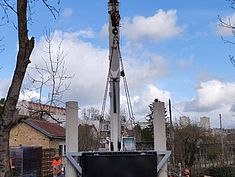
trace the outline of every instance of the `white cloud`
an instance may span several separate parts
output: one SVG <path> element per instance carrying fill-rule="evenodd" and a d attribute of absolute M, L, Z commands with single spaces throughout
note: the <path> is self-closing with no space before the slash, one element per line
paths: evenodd
<path fill-rule="evenodd" d="M 65 94 L 65 98 L 63 101 L 73 100 L 78 101 L 80 107 L 95 106 L 98 110 L 101 106 L 108 69 L 108 49 L 97 47 L 88 42 L 83 41 L 77 33 L 64 33 L 60 31 L 56 31 L 53 43 L 53 49 L 55 52 L 57 46 L 63 38 L 62 47 L 66 56 L 65 62 L 68 72 L 75 75 L 71 82 L 70 90 Z M 142 119 L 149 111 L 148 105 L 156 98 L 167 103 L 169 98 L 171 98 L 171 93 L 166 90 L 160 89 L 153 84 L 156 80 L 156 79 L 164 77 L 167 73 L 167 61 L 165 58 L 149 53 L 145 53 L 140 46 L 136 52 L 127 52 L 124 62 L 125 65 L 134 112 L 137 120 Z M 190 102 L 182 103 L 180 109 L 184 114 L 184 112 L 192 118 L 203 116 L 210 116 L 215 123 L 213 124 L 217 126 L 218 113 L 222 113 L 226 120 L 231 120 L 235 94 L 235 83 L 226 83 L 216 80 L 210 80 L 212 81 L 202 82 L 197 90 L 197 97 Z M 44 44 L 42 38 L 36 45 L 32 58 L 32 62 L 39 64 L 41 63 L 41 56 L 45 56 L 41 49 Z M 126 101 L 123 92 L 121 98 L 122 108 Z M 109 102 L 107 100 L 107 112 Z M 37 97 L 37 92 L 33 94 Z M 177 117 L 182 116 L 177 113 Z"/>
<path fill-rule="evenodd" d="M 8 90 L 10 85 L 11 79 L 10 78 L 8 79 L 1 79 L 0 82 L 1 83 L 0 86 L 0 98 L 5 98 L 7 95 Z"/>
<path fill-rule="evenodd" d="M 219 118 L 219 114 L 222 114 L 222 121 L 223 127 L 228 128 L 234 128 L 235 124 L 233 114 L 234 116 L 234 112 L 231 112 L 231 105 L 229 104 L 224 104 L 221 106 L 215 109 L 209 110 L 211 111 L 203 110 L 203 113 L 201 109 L 199 110 L 193 110 L 185 112 L 184 111 L 185 105 L 189 104 L 187 103 L 189 102 L 176 102 L 178 103 L 173 103 L 174 108 L 172 110 L 172 114 L 175 119 L 174 118 L 175 123 L 177 121 L 179 121 L 179 117 L 184 116 L 182 115 L 188 116 L 193 123 L 199 123 L 201 117 L 205 116 L 210 118 L 210 127 L 217 128 L 220 126 Z"/>
<path fill-rule="evenodd" d="M 19 100 L 24 100 L 31 101 L 35 99 L 38 100 L 40 96 L 40 93 L 36 92 L 37 91 L 24 90 L 22 91 L 21 92 L 19 98 Z"/>
<path fill-rule="evenodd" d="M 192 101 L 187 103 L 185 106 L 185 111 L 205 112 L 209 112 L 222 107 L 227 106 L 231 107 L 234 101 L 235 97 L 235 91 L 234 93 L 235 87 L 235 83 L 224 83 L 220 81 L 216 80 L 211 80 L 206 82 L 202 82 L 197 90 L 197 96 Z"/>
<path fill-rule="evenodd" d="M 66 18 L 70 17 L 73 13 L 73 10 L 70 8 L 65 8 L 62 12 L 62 17 Z"/>
<path fill-rule="evenodd" d="M 95 46 L 88 42 L 83 41 L 78 34 L 80 32 L 70 33 L 64 33 L 60 31 L 56 31 L 54 34 L 54 39 L 52 43 L 52 50 L 56 52 L 56 46 L 62 41 L 62 49 L 66 55 L 65 61 L 68 72 L 75 76 L 69 82 L 71 82 L 70 89 L 64 96 L 64 101 L 73 100 L 78 101 L 81 107 L 88 106 L 95 106 L 100 109 L 103 98 L 104 90 L 108 69 L 109 62 L 108 59 L 108 49 L 100 48 Z M 130 90 L 134 105 L 138 107 L 138 114 L 144 116 L 148 110 L 148 106 L 156 97 L 165 102 L 167 96 L 169 98 L 170 93 L 159 89 L 150 84 L 153 80 L 157 79 L 167 74 L 167 63 L 165 58 L 151 54 L 147 54 L 137 55 L 140 57 L 135 59 L 135 56 L 131 56 L 130 52 L 124 61 Z M 42 50 L 45 41 L 42 39 L 37 43 L 33 53 L 31 65 L 36 64 L 41 65 L 42 62 L 41 57 L 46 55 Z M 143 52 L 140 47 L 138 54 Z M 122 104 L 125 101 L 122 95 Z M 107 100 L 107 105 L 110 103 Z"/>
<path fill-rule="evenodd" d="M 170 92 L 166 91 L 167 90 L 162 90 L 158 88 L 154 85 L 153 84 L 149 84 L 148 86 L 147 84 L 147 94 L 148 92 L 146 99 L 146 101 L 153 101 L 153 99 L 158 99 L 163 102 L 168 102 L 168 100 L 169 100 L 171 96 Z"/>
<path fill-rule="evenodd" d="M 108 23 L 105 23 L 102 27 L 100 32 L 100 36 L 106 38 L 108 37 Z"/>
<path fill-rule="evenodd" d="M 177 19 L 176 10 L 170 10 L 166 11 L 166 12 L 160 9 L 152 16 L 147 17 L 141 16 L 136 16 L 131 20 L 126 19 L 126 21 L 124 21 L 123 30 L 124 35 L 129 39 L 132 40 L 148 39 L 151 40 L 156 41 L 173 37 L 178 35 L 184 31 L 184 28 L 176 25 Z"/>
<path fill-rule="evenodd" d="M 229 128 L 233 128 L 235 125 L 234 119 L 235 113 L 235 82 L 229 83 L 222 82 L 218 80 L 209 80 L 211 81 L 202 82 L 196 91 L 198 95 L 190 101 L 184 101 L 176 102 L 175 103 L 173 99 L 172 108 L 173 122 L 179 121 L 179 118 L 184 115 L 190 117 L 191 121 L 195 123 L 199 123 L 201 117 L 205 116 L 210 118 L 211 127 L 219 127 L 219 114 L 222 114 L 223 127 Z M 143 93 L 145 96 L 142 101 L 141 95 L 134 101 L 136 109 L 146 113 L 149 110 L 145 107 L 141 107 L 142 104 L 135 104 L 141 101 L 149 104 L 153 101 L 149 98 L 159 98 L 166 103 L 170 97 L 171 99 L 171 94 L 167 91 L 158 89 L 153 86 L 147 86 L 152 89 L 146 89 Z"/>
<path fill-rule="evenodd" d="M 140 93 L 139 95 L 134 96 L 132 100 L 133 100 L 133 107 L 136 115 L 136 119 L 142 119 L 149 111 L 148 105 L 150 104 L 155 100 L 153 99 L 158 99 L 163 102 L 167 103 L 171 96 L 170 92 L 158 88 L 154 85 L 152 84 L 148 84 Z"/>
<path fill-rule="evenodd" d="M 66 55 L 65 61 L 68 74 L 75 76 L 69 81 L 64 82 L 71 82 L 70 91 L 65 94 L 65 100 L 76 100 L 82 105 L 92 104 L 102 100 L 103 93 L 105 80 L 107 71 L 108 61 L 108 50 L 96 47 L 89 43 L 80 40 L 78 33 L 64 33 L 60 31 L 56 31 L 54 34 L 54 39 L 52 45 L 52 50 L 56 52 L 56 48 L 62 39 L 62 49 Z M 44 40 L 42 39 L 37 45 L 34 51 L 32 58 L 32 65 L 36 63 L 39 65 L 41 64 L 41 56 L 45 56 L 43 57 L 46 58 L 45 54 L 42 50 L 44 44 Z"/>
<path fill-rule="evenodd" d="M 168 67 L 166 59 L 161 56 L 157 56 L 153 55 L 148 56 L 144 55 L 145 56 L 139 56 L 138 60 L 132 59 L 131 58 L 127 61 L 125 63 L 126 68 L 127 76 L 130 80 L 129 82 L 132 87 L 134 88 L 140 86 L 138 85 L 143 85 L 148 84 L 155 80 L 163 77 L 167 75 L 169 70 L 168 71 Z M 145 57 L 145 61 L 144 59 Z"/>
<path fill-rule="evenodd" d="M 90 29 L 85 29 L 87 30 L 82 30 L 74 32 L 68 33 L 63 33 L 65 39 L 69 39 L 71 40 L 76 39 L 81 37 L 86 38 L 94 38 L 95 36 L 95 35 L 94 31 Z"/>
<path fill-rule="evenodd" d="M 178 60 L 178 64 L 181 69 L 186 69 L 190 67 L 191 65 L 192 67 L 193 61 L 193 57 L 188 58 L 190 59 L 180 59 Z"/>
<path fill-rule="evenodd" d="M 217 34 L 221 35 L 222 36 L 229 36 L 233 35 L 232 29 L 231 28 L 223 27 L 220 22 L 218 22 L 217 27 Z M 235 25 L 235 13 L 232 14 L 226 17 L 222 18 L 222 21 L 227 24 L 231 25 L 233 28 Z"/>

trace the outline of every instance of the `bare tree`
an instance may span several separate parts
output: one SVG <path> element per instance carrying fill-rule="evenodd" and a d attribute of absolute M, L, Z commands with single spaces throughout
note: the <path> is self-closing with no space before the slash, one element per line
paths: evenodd
<path fill-rule="evenodd" d="M 232 20 L 231 22 L 231 19 L 224 19 L 220 16 L 218 16 L 219 21 L 219 25 L 224 28 L 231 30 L 232 33 L 234 38 L 233 40 L 229 39 L 225 39 L 224 37 L 221 37 L 225 44 L 226 43 L 233 44 L 234 46 L 235 42 L 234 40 L 235 38 L 235 24 Z M 225 0 L 228 1 L 230 3 L 230 7 L 235 10 L 235 0 Z M 233 66 L 235 67 L 235 61 L 234 56 L 230 55 L 229 54 L 229 59 Z"/>
<path fill-rule="evenodd" d="M 78 128 L 79 147 L 79 151 L 83 151 L 96 150 L 98 141 L 98 133 L 94 125 L 81 124 Z"/>
<path fill-rule="evenodd" d="M 27 73 L 28 78 L 30 87 L 25 90 L 34 91 L 39 92 L 39 98 L 32 101 L 39 103 L 40 107 L 40 110 L 32 110 L 36 113 L 44 114 L 49 115 L 53 119 L 55 119 L 51 115 L 51 109 L 53 106 L 57 106 L 61 104 L 64 92 L 68 90 L 70 84 L 65 82 L 72 78 L 72 76 L 67 74 L 67 71 L 65 65 L 65 59 L 66 55 L 64 53 L 62 49 L 62 41 L 60 41 L 58 45 L 53 42 L 54 34 L 49 31 L 44 34 L 45 44 L 43 50 L 46 56 L 42 56 L 42 61 L 43 61 L 40 65 L 36 64 L 33 67 L 29 66 L 29 69 Z M 50 105 L 46 111 L 43 104 Z M 44 96 L 46 91 L 47 97 Z"/>
<path fill-rule="evenodd" d="M 0 163 L 0 177 L 9 177 L 11 176 L 9 164 L 9 137 L 11 128 L 21 119 L 17 114 L 16 104 L 17 104 L 19 98 L 20 92 L 25 75 L 27 67 L 30 62 L 30 58 L 32 51 L 34 47 L 34 37 L 29 38 L 28 31 L 28 23 L 30 11 L 30 2 L 34 1 L 20 0 L 11 2 L 10 0 L 0 0 L 0 6 L 3 10 L 4 14 L 8 19 L 7 12 L 10 9 L 15 13 L 17 21 L 18 43 L 18 50 L 15 69 L 10 87 L 8 91 L 4 106 L 3 111 L 0 117 Z M 56 12 L 52 6 L 50 6 L 46 0 L 41 1 L 48 7 L 51 12 Z"/>
<path fill-rule="evenodd" d="M 204 129 L 200 127 L 195 124 L 190 124 L 186 126 L 178 126 L 174 128 L 175 137 L 174 141 L 175 147 L 175 159 L 177 163 L 176 164 L 180 162 L 184 164 L 184 165 L 188 167 L 192 167 L 196 161 L 196 157 L 199 153 L 201 156 L 200 151 L 200 149 L 202 149 L 203 144 L 208 144 L 217 140 L 217 137 L 213 135 L 211 131 L 209 130 Z M 207 153 L 209 154 L 207 155 L 213 155 L 211 154 Z"/>
<path fill-rule="evenodd" d="M 92 120 L 99 120 L 100 116 L 99 110 L 93 107 L 88 107 L 90 108 L 85 108 L 82 110 L 83 120 L 87 120 L 85 121 Z"/>

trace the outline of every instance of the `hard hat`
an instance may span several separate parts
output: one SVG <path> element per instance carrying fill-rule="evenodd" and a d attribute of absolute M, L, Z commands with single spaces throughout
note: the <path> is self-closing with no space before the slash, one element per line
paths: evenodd
<path fill-rule="evenodd" d="M 54 157 L 55 158 L 60 158 L 59 154 L 55 154 Z"/>

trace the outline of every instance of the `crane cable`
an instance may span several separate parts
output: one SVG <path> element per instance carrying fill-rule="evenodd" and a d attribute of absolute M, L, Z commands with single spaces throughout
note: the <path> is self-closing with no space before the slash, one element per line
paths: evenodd
<path fill-rule="evenodd" d="M 113 43 L 113 47 L 116 41 L 117 43 L 117 47 L 120 59 L 121 66 L 121 70 L 120 70 L 122 78 L 123 76 L 123 81 L 125 93 L 128 110 L 129 118 L 129 122 L 130 122 L 133 135 L 134 136 L 135 134 L 134 129 L 135 119 L 133 111 L 132 102 L 131 102 L 129 89 L 126 76 L 125 77 L 124 66 L 120 50 L 119 43 L 119 38 L 116 36 L 114 36 Z M 110 77 L 110 73 L 112 61 L 113 55 L 113 48 L 112 46 L 111 54 L 109 58 L 110 62 L 109 63 L 109 68 L 108 75 L 106 81 L 105 90 L 102 104 L 101 113 L 99 121 L 99 137 L 98 143 L 101 143 L 101 133 L 103 122 L 105 117 L 104 113 L 105 114 L 106 105 L 108 90 L 108 85 Z"/>
<path fill-rule="evenodd" d="M 99 143 L 100 145 L 101 141 L 101 135 L 102 137 L 101 133 L 103 122 L 105 118 L 105 113 L 106 105 L 108 90 L 108 85 L 110 77 L 110 73 L 112 61 L 113 55 L 113 48 L 112 46 L 111 55 L 109 57 L 110 62 L 109 63 L 109 68 L 107 77 L 105 86 L 105 90 L 102 104 L 101 112 L 99 120 L 99 135 L 97 143 Z M 113 40 L 113 47 L 115 43 L 115 40 Z M 115 35 L 114 38 L 116 38 Z"/>
<path fill-rule="evenodd" d="M 123 81 L 124 87 L 126 98 L 128 110 L 129 116 L 129 120 L 130 122 L 133 135 L 134 137 L 134 132 L 135 134 L 134 129 L 135 119 L 133 111 L 132 103 L 131 101 L 129 89 L 127 81 L 127 78 L 125 74 L 123 61 L 122 56 L 120 51 L 119 42 L 118 45 L 118 49 L 121 65 L 121 76 L 123 77 Z"/>

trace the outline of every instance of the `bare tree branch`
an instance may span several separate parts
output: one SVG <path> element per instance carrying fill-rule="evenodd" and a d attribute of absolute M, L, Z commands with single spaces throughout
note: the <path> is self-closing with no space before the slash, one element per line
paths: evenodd
<path fill-rule="evenodd" d="M 8 24 L 9 20 L 9 17 L 7 11 L 7 6 L 4 2 L 0 2 L 0 6 L 2 11 L 3 16 L 2 14 L 1 20 L 2 20 L 6 19 Z M 2 24 L 1 25 L 1 26 L 5 24 L 4 23 Z"/>
<path fill-rule="evenodd" d="M 223 37 L 221 37 L 222 41 L 226 44 L 233 44 L 234 46 L 235 43 L 235 42 L 234 42 L 230 40 L 228 40 Z"/>
<path fill-rule="evenodd" d="M 43 63 L 39 66 L 37 65 L 31 66 L 29 67 L 28 76 L 28 78 L 30 82 L 30 84 L 40 95 L 37 101 L 40 104 L 46 104 L 51 106 L 57 106 L 60 104 L 63 97 L 64 92 L 66 92 L 69 88 L 70 84 L 68 84 L 64 82 L 73 77 L 69 75 L 68 76 L 65 66 L 65 58 L 66 56 L 62 50 L 62 41 L 59 42 L 59 44 L 55 44 L 53 40 L 54 36 L 50 31 L 50 30 L 44 32 L 44 36 L 45 42 L 44 47 L 42 50 L 45 54 L 45 56 L 42 56 Z M 46 101 L 45 98 L 45 93 L 45 89 L 48 94 Z M 49 112 L 50 114 L 50 110 L 46 110 Z"/>
<path fill-rule="evenodd" d="M 235 60 L 234 56 L 229 55 L 230 61 L 235 68 Z"/>
<path fill-rule="evenodd" d="M 5 49 L 3 44 L 0 44 L 0 53 L 4 51 Z M 3 36 L 0 40 L 1 43 L 3 40 Z"/>
<path fill-rule="evenodd" d="M 14 9 L 14 4 L 12 5 L 11 6 L 8 2 L 8 0 L 3 0 L 3 1 L 6 5 L 6 7 L 10 9 L 16 14 L 17 14 L 17 12 L 15 8 Z"/>
<path fill-rule="evenodd" d="M 225 37 L 221 37 L 221 38 L 225 44 L 230 44 L 235 45 L 235 23 L 232 22 L 231 19 L 224 19 L 220 16 L 218 16 L 219 22 L 219 26 L 227 29 L 230 29 L 232 33 L 234 38 L 232 39 L 234 40 L 228 39 L 223 38 Z M 235 9 L 235 0 L 225 0 L 229 2 L 230 2 L 230 7 L 233 9 Z M 229 55 L 229 59 L 233 66 L 235 67 L 235 61 L 234 56 Z"/>
<path fill-rule="evenodd" d="M 235 9 L 235 0 L 225 0 L 229 2 L 230 2 L 230 7 L 233 9 Z"/>
<path fill-rule="evenodd" d="M 60 9 L 57 9 L 53 6 L 48 3 L 48 0 L 42 0 L 42 1 L 49 10 L 55 19 L 57 19 L 55 18 L 59 15 Z M 58 4 L 60 4 L 60 0 L 58 0 L 57 3 Z"/>

